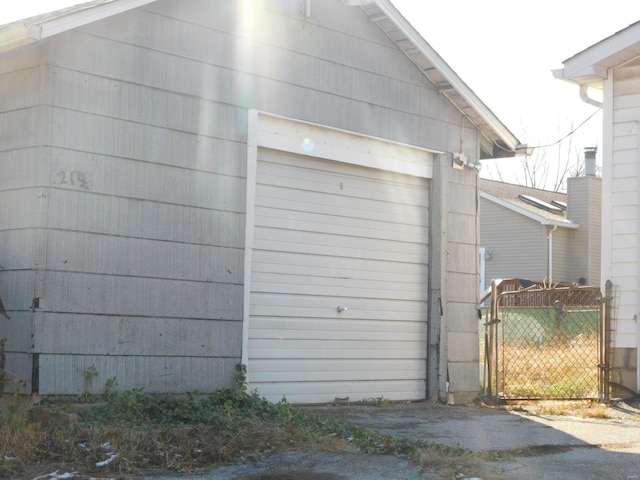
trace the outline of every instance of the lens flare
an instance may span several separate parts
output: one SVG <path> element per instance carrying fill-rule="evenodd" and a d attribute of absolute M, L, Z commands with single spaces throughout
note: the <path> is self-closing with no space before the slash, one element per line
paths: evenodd
<path fill-rule="evenodd" d="M 309 138 L 305 138 L 302 142 L 302 150 L 308 153 L 312 152 L 314 148 L 314 143 Z"/>

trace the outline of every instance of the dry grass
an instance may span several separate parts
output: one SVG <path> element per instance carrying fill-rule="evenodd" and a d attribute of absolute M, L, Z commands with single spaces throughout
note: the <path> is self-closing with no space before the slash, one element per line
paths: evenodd
<path fill-rule="evenodd" d="M 252 401 L 246 405 L 234 404 L 227 397 L 219 404 L 204 404 L 202 410 L 181 422 L 174 421 L 176 411 L 181 408 L 193 408 L 199 404 L 194 401 L 162 404 L 166 409 L 145 410 L 151 405 L 155 408 L 159 403 L 136 404 L 127 399 L 127 412 L 113 412 L 102 403 L 92 407 L 84 403 L 82 411 L 77 411 L 76 405 L 56 403 L 43 408 L 32 407 L 27 398 L 4 396 L 0 413 L 0 477 L 30 478 L 57 470 L 64 471 L 78 471 L 91 476 L 116 476 L 120 478 L 137 475 L 146 470 L 160 469 L 184 473 L 193 473 L 205 468 L 234 460 L 258 458 L 268 452 L 295 449 L 320 449 L 330 451 L 353 451 L 359 449 L 343 436 L 321 431 L 320 427 L 306 426 L 288 407 L 274 406 L 253 396 L 245 394 Z M 138 391 L 135 399 L 144 401 Z M 102 466 L 97 465 L 110 459 L 109 464 Z M 149 414 L 147 418 L 141 418 L 140 413 Z"/>
<path fill-rule="evenodd" d="M 171 471 L 183 474 L 194 474 L 223 463 L 240 461 L 259 460 L 269 453 L 293 450 L 397 455 L 414 461 L 418 469 L 433 471 L 434 478 L 454 478 L 457 473 L 483 472 L 486 460 L 481 455 L 461 448 L 454 448 L 428 442 L 419 442 L 380 434 L 364 428 L 339 422 L 336 418 L 321 418 L 307 415 L 284 404 L 272 405 L 252 394 L 230 390 L 214 399 L 189 397 L 169 402 L 166 397 L 157 398 L 138 391 L 108 403 L 74 405 L 56 401 L 45 408 L 32 407 L 28 399 L 11 396 L 4 398 L 0 421 L 0 478 L 34 478 L 57 470 L 61 472 L 78 472 L 92 478 L 132 478 L 150 471 Z"/>
<path fill-rule="evenodd" d="M 511 342 L 503 345 L 500 352 L 502 388 L 505 398 L 597 398 L 599 377 L 598 364 L 598 348 L 597 337 L 580 337 L 574 340 L 551 342 L 540 345 L 530 345 Z"/>
<path fill-rule="evenodd" d="M 605 403 L 587 400 L 579 401 L 511 401 L 505 408 L 509 410 L 524 411 L 539 415 L 564 416 L 570 416 L 583 418 L 602 419 L 607 419 L 612 418 L 610 414 L 609 405 Z"/>

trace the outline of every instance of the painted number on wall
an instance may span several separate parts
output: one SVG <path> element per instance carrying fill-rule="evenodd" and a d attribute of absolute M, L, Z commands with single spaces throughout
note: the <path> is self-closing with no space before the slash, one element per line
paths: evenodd
<path fill-rule="evenodd" d="M 57 180 L 59 185 L 67 186 L 84 189 L 90 189 L 88 180 L 87 176 L 84 172 L 76 170 L 60 170 L 56 175 Z"/>

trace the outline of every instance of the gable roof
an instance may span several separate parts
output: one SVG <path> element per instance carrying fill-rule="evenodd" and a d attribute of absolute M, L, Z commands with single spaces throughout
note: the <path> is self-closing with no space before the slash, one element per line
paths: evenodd
<path fill-rule="evenodd" d="M 599 88 L 608 75 L 608 69 L 633 61 L 640 62 L 640 22 L 636 22 L 580 52 L 563 62 L 564 68 L 553 72 L 555 77 L 573 82 L 581 85 Z"/>
<path fill-rule="evenodd" d="M 567 195 L 563 193 L 550 191 L 485 179 L 479 179 L 480 197 L 504 207 L 516 213 L 531 219 L 543 225 L 555 226 L 574 229 L 579 228 L 579 225 L 567 219 L 566 210 L 559 209 L 550 211 L 542 204 L 548 204 L 554 206 L 562 204 L 566 205 Z"/>
<path fill-rule="evenodd" d="M 482 148 L 481 158 L 494 158 L 514 156 L 519 141 L 509 130 L 460 78 L 388 0 L 342 0 L 345 4 L 359 6 L 373 23 L 381 29 L 419 69 L 426 78 L 472 123 L 476 126 L 486 140 Z M 0 54 L 27 44 L 34 43 L 75 28 L 157 1 L 158 0 L 92 0 L 74 6 L 0 26 Z"/>

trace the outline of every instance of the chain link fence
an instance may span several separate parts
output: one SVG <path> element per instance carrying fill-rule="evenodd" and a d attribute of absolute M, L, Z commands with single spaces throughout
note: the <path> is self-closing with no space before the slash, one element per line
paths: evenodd
<path fill-rule="evenodd" d="M 485 366 L 484 377 L 484 386 L 491 396 L 512 399 L 600 399 L 604 391 L 605 359 L 603 336 L 603 301 L 599 290 L 592 287 L 567 287 L 545 288 L 533 287 L 522 291 L 503 292 L 495 296 L 495 307 L 485 313 L 484 321 L 485 333 L 481 347 Z"/>

